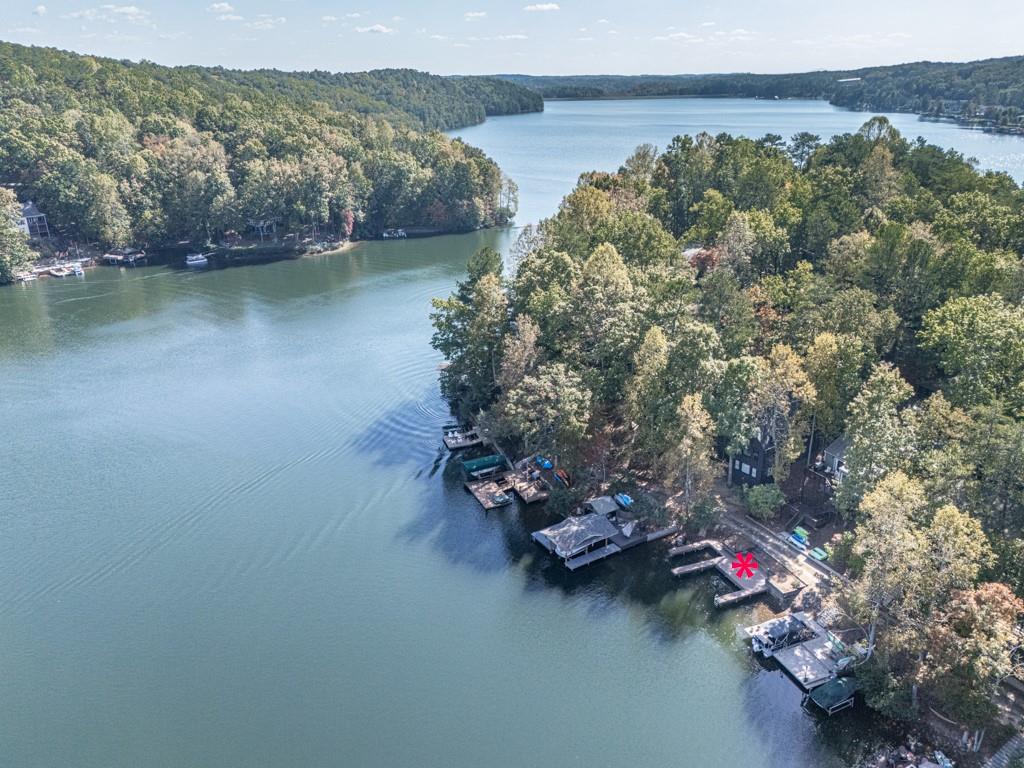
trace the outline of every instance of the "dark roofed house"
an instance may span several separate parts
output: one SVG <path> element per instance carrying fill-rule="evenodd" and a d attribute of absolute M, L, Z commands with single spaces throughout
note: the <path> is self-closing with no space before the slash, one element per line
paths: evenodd
<path fill-rule="evenodd" d="M 38 207 L 34 202 L 29 201 L 22 205 L 21 217 L 18 222 L 18 226 L 29 238 L 49 238 L 50 236 L 46 215 L 42 213 Z"/>
<path fill-rule="evenodd" d="M 738 482 L 749 485 L 755 485 L 772 482 L 775 457 L 775 446 L 773 440 L 769 437 L 763 440 L 755 437 L 751 439 L 743 451 L 733 456 L 730 475 L 732 482 Z"/>

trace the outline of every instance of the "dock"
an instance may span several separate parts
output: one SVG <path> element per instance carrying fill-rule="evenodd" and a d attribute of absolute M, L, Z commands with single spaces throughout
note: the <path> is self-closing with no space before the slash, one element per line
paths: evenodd
<path fill-rule="evenodd" d="M 489 478 L 465 482 L 465 487 L 477 500 L 485 510 L 489 510 L 508 505 L 514 500 L 511 494 L 512 483 L 504 473 Z"/>
<path fill-rule="evenodd" d="M 687 565 L 674 568 L 671 571 L 674 576 L 680 577 L 703 572 L 716 567 L 722 558 L 711 558 L 713 559 L 703 560 Z"/>
<path fill-rule="evenodd" d="M 714 601 L 715 607 L 726 607 L 764 593 L 768 591 L 768 579 L 760 567 L 751 578 L 740 578 L 732 567 L 732 560 L 735 554 L 717 540 L 708 539 L 669 549 L 669 557 L 692 554 L 706 550 L 712 550 L 717 556 L 672 569 L 672 575 L 680 577 L 715 569 L 728 582 L 737 588 L 733 591 L 722 595 L 716 595 Z"/>
<path fill-rule="evenodd" d="M 479 434 L 475 428 L 456 425 L 449 425 L 444 428 L 443 435 L 443 441 L 448 450 L 453 451 L 475 446 L 484 443 L 483 439 Z"/>
<path fill-rule="evenodd" d="M 514 492 L 527 504 L 548 500 L 550 493 L 549 486 L 541 476 L 534 477 L 528 467 L 523 467 L 510 472 L 508 476 Z"/>

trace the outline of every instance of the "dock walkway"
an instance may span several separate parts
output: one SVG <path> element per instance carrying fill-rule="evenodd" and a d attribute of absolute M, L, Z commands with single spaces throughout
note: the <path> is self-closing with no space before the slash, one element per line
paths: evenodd
<path fill-rule="evenodd" d="M 477 500 L 485 510 L 489 510 L 508 505 L 513 501 L 511 494 L 512 484 L 505 473 L 490 478 L 465 482 L 465 487 Z"/>

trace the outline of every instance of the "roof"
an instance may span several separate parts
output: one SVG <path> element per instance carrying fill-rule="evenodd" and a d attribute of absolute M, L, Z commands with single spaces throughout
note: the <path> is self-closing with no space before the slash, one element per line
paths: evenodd
<path fill-rule="evenodd" d="M 44 215 L 33 201 L 29 201 L 22 205 L 22 217 L 26 219 L 42 217 Z"/>
<path fill-rule="evenodd" d="M 813 702 L 826 711 L 848 700 L 858 690 L 859 686 L 855 678 L 851 677 L 838 677 L 812 690 L 809 695 Z"/>
<path fill-rule="evenodd" d="M 825 452 L 840 459 L 844 458 L 848 445 L 848 439 L 844 434 L 832 441 L 825 449 Z"/>
<path fill-rule="evenodd" d="M 537 532 L 537 535 L 547 539 L 555 553 L 564 558 L 568 558 L 577 554 L 593 543 L 611 538 L 619 533 L 619 529 L 604 516 L 597 514 L 589 514 L 581 516 L 570 517 L 560 523 Z"/>
<path fill-rule="evenodd" d="M 591 512 L 605 516 L 617 513 L 620 509 L 619 506 L 611 496 L 603 496 L 584 501 L 584 507 Z"/>

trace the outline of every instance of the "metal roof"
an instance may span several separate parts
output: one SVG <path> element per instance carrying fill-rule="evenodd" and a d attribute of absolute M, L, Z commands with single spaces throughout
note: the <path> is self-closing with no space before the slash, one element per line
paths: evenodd
<path fill-rule="evenodd" d="M 619 533 L 619 529 L 603 515 L 595 514 L 588 514 L 581 516 L 570 517 L 560 523 L 537 532 L 539 536 L 545 537 L 552 546 L 553 551 L 561 557 L 566 558 L 576 555 L 594 543 L 611 538 Z"/>

